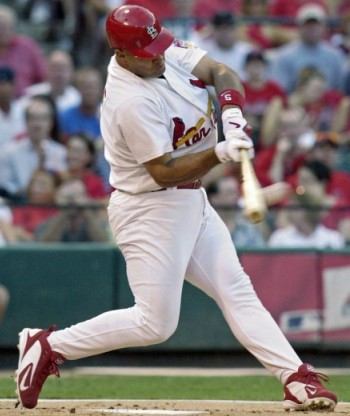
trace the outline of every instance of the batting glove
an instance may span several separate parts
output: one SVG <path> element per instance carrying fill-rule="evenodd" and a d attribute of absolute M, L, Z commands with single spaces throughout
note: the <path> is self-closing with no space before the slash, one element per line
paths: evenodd
<path fill-rule="evenodd" d="M 252 159 L 255 153 L 254 152 L 253 143 L 249 136 L 242 130 L 238 129 L 227 132 L 226 136 L 226 140 L 221 142 L 217 143 L 215 147 L 215 152 L 218 159 L 223 163 L 230 161 L 241 162 L 241 158 L 240 149 L 247 149 L 249 158 Z"/>
<path fill-rule="evenodd" d="M 242 112 L 239 108 L 230 108 L 225 110 L 222 114 L 223 131 L 224 133 L 225 138 L 227 138 L 226 136 L 228 132 L 234 130 L 242 130 L 247 126 L 247 122 L 245 118 L 243 117 Z"/>

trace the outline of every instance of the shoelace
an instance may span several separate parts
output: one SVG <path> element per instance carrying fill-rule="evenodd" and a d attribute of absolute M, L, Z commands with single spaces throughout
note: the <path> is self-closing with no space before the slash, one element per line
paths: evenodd
<path fill-rule="evenodd" d="M 300 381 L 300 379 L 304 379 L 303 380 L 306 384 L 310 384 L 313 382 L 320 383 L 320 380 L 327 382 L 329 381 L 329 377 L 325 374 L 324 373 L 316 372 L 300 373 L 298 372 L 291 375 L 287 382 L 288 384 L 293 381 Z"/>
<path fill-rule="evenodd" d="M 51 364 L 49 370 L 49 374 L 51 375 L 55 375 L 56 377 L 60 377 L 60 372 L 59 374 L 58 366 L 55 362 L 51 362 Z"/>
<path fill-rule="evenodd" d="M 321 380 L 325 382 L 327 382 L 329 381 L 329 377 L 326 374 L 318 372 L 312 372 L 308 373 L 306 377 L 307 377 L 307 382 L 308 384 L 311 380 L 320 383 L 320 379 Z"/>

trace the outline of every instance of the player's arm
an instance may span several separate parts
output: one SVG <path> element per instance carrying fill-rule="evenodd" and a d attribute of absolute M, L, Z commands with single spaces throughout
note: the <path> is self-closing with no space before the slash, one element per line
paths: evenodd
<path fill-rule="evenodd" d="M 242 115 L 240 108 L 244 105 L 244 90 L 237 73 L 225 65 L 217 62 L 205 56 L 201 59 L 192 72 L 198 79 L 202 80 L 205 84 L 214 86 L 219 95 L 223 92 L 227 91 L 232 94 L 222 98 L 223 105 L 222 108 L 226 113 L 226 117 L 224 121 L 224 131 L 227 141 L 219 143 L 213 148 L 195 154 L 191 154 L 177 158 L 172 159 L 170 153 L 165 154 L 144 164 L 146 168 L 155 181 L 162 187 L 171 187 L 197 180 L 206 174 L 215 166 L 221 162 L 232 161 L 240 161 L 239 149 L 242 148 L 252 149 L 252 141 L 241 131 L 245 127 L 246 122 Z"/>
<path fill-rule="evenodd" d="M 202 81 L 205 85 L 214 87 L 220 103 L 222 110 L 232 107 L 239 107 L 242 111 L 245 99 L 244 88 L 240 79 L 237 73 L 226 65 L 218 62 L 205 55 L 198 63 L 192 71 L 192 74 Z M 225 104 L 225 98 L 222 94 L 226 91 L 232 91 L 231 98 L 227 97 L 227 101 Z"/>
<path fill-rule="evenodd" d="M 220 162 L 215 152 L 215 147 L 204 151 L 175 158 L 171 158 L 171 154 L 167 153 L 162 156 L 152 160 L 144 164 L 149 173 L 161 188 L 173 187 L 195 181 L 203 176 L 207 173 Z"/>

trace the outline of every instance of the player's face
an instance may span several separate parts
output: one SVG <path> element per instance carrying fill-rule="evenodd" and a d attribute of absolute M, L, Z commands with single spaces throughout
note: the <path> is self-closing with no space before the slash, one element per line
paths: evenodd
<path fill-rule="evenodd" d="M 145 78 L 155 78 L 160 77 L 164 73 L 165 69 L 165 62 L 164 53 L 156 57 L 146 59 L 138 58 L 124 51 L 121 56 L 122 61 L 121 62 L 124 68 L 125 68 L 136 75 Z"/>

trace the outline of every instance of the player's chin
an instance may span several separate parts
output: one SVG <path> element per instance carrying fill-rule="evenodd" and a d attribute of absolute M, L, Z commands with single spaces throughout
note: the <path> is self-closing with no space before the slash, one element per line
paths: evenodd
<path fill-rule="evenodd" d="M 159 77 L 164 74 L 165 70 L 165 65 L 160 65 L 154 68 L 154 75 L 155 77 Z"/>

